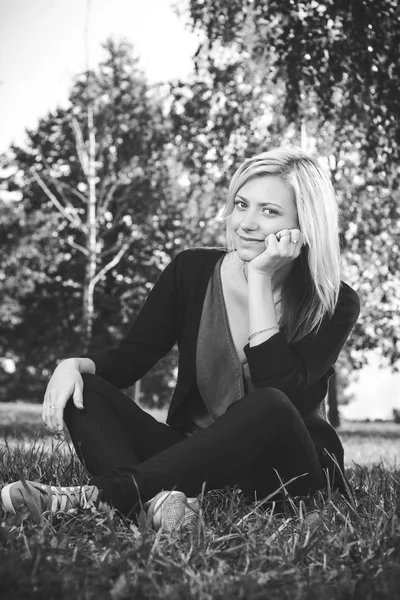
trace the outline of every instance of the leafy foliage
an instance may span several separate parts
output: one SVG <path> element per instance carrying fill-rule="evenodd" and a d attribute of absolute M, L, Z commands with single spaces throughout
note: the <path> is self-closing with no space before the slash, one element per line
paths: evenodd
<path fill-rule="evenodd" d="M 368 349 L 378 349 L 387 362 L 395 367 L 400 353 L 400 309 L 396 283 L 399 254 L 399 107 L 396 97 L 399 81 L 399 8 L 393 0 L 359 0 L 349 3 L 320 0 L 206 2 L 190 0 L 190 22 L 203 36 L 195 60 L 196 74 L 192 81 L 149 87 L 128 45 L 107 41 L 105 59 L 94 72 L 78 75 L 71 91 L 69 107 L 56 110 L 41 120 L 24 148 L 14 147 L 3 163 L 15 173 L 6 180 L 8 191 L 19 191 L 23 200 L 2 204 L 0 227 L 6 239 L 0 250 L 0 275 L 4 291 L 0 303 L 0 356 L 11 358 L 17 362 L 18 376 L 0 371 L 4 398 L 18 397 L 28 385 L 34 395 L 41 396 L 45 382 L 59 357 L 80 354 L 83 346 L 83 302 L 86 262 L 84 253 L 87 183 L 76 143 L 79 129 L 84 146 L 89 138 L 88 115 L 92 108 L 96 143 L 96 191 L 98 200 L 96 262 L 99 271 L 128 243 L 129 247 L 118 263 L 101 277 L 96 285 L 92 348 L 112 345 L 123 334 L 163 266 L 183 246 L 224 244 L 219 214 L 231 175 L 241 160 L 250 154 L 281 145 L 296 145 L 324 157 L 333 176 L 342 209 L 343 277 L 360 293 L 363 312 L 340 362 L 341 380 L 350 367 L 361 367 Z M 151 376 L 169 395 L 168 384 L 174 358 L 161 364 Z M 60 211 L 38 183 L 39 176 L 65 209 Z M 155 388 L 150 385 L 147 395 L 157 401 Z"/>
<path fill-rule="evenodd" d="M 397 2 L 390 0 L 359 0 L 349 3 L 325 0 L 289 1 L 237 0 L 233 2 L 190 0 L 190 22 L 204 37 L 196 57 L 198 70 L 207 73 L 215 89 L 221 89 L 232 107 L 232 96 L 239 100 L 240 112 L 247 125 L 248 138 L 242 137 L 241 156 L 278 145 L 296 144 L 325 158 L 334 179 L 342 211 L 343 276 L 359 291 L 362 303 L 362 316 L 347 347 L 347 359 L 357 368 L 363 364 L 367 349 L 378 349 L 387 362 L 395 367 L 400 354 L 400 335 L 399 302 L 396 282 L 399 257 L 398 231 L 400 220 L 398 176 L 399 171 L 400 107 L 396 100 L 400 79 L 400 9 Z M 278 137 L 250 135 L 255 130 L 260 131 L 258 116 L 261 105 L 268 122 L 268 131 L 277 131 Z M 241 94 L 250 77 L 253 84 L 244 109 Z M 223 154 L 231 151 L 226 143 Z"/>
<path fill-rule="evenodd" d="M 81 150 L 91 133 L 88 129 L 88 111 L 93 108 L 94 134 L 96 138 L 97 236 L 96 254 L 98 270 L 107 265 L 125 244 L 128 250 L 98 282 L 95 289 L 95 318 L 91 348 L 115 344 L 140 306 L 160 271 L 184 242 L 186 231 L 182 220 L 183 204 L 175 177 L 177 157 L 170 143 L 170 121 L 163 115 L 163 96 L 157 89 L 151 89 L 138 68 L 129 45 L 110 42 L 106 46 L 107 57 L 96 71 L 78 77 L 71 91 L 69 106 L 55 111 L 40 121 L 38 128 L 30 132 L 26 148 L 13 147 L 8 160 L 8 190 L 20 193 L 21 200 L 6 205 L 1 224 L 7 234 L 6 243 L 1 249 L 1 277 L 7 282 L 6 291 L 1 300 L 0 315 L 5 328 L 0 343 L 0 355 L 15 358 L 18 366 L 18 381 L 10 376 L 4 394 L 18 396 L 28 384 L 34 394 L 42 394 L 44 381 L 59 358 L 83 353 L 84 342 L 82 297 L 84 292 L 86 261 L 87 188 L 88 183 L 78 142 L 81 135 Z"/>

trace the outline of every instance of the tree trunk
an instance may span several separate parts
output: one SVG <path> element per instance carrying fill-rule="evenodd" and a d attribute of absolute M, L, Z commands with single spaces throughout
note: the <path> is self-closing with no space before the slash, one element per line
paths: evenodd
<path fill-rule="evenodd" d="M 88 194 L 87 219 L 86 223 L 87 227 L 87 242 L 86 247 L 88 251 L 85 275 L 83 295 L 83 345 L 84 353 L 88 351 L 91 342 L 94 316 L 94 279 L 96 274 L 97 260 L 97 234 L 96 211 L 96 179 L 95 156 L 95 135 L 93 119 L 93 107 L 88 107 L 88 136 L 89 140 L 87 172 Z"/>
<path fill-rule="evenodd" d="M 329 380 L 328 393 L 328 419 L 331 425 L 335 428 L 339 427 L 340 423 L 340 417 L 338 403 L 337 374 L 336 376 L 336 372 Z"/>
<path fill-rule="evenodd" d="M 135 383 L 134 388 L 134 400 L 136 404 L 140 404 L 141 394 L 141 381 L 140 379 Z"/>
<path fill-rule="evenodd" d="M 125 390 L 124 391 L 125 394 L 133 401 L 137 404 L 140 404 L 141 396 L 142 395 L 141 388 L 141 380 L 138 380 L 137 382 Z"/>

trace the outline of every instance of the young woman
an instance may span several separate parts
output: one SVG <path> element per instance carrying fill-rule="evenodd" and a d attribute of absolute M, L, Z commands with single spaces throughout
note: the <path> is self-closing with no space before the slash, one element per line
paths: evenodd
<path fill-rule="evenodd" d="M 128 333 L 117 348 L 61 361 L 49 382 L 43 405 L 43 421 L 52 433 L 62 431 L 64 419 L 77 452 L 92 477 L 88 486 L 61 488 L 33 482 L 8 484 L 2 491 L 3 507 L 12 513 L 33 502 L 43 511 L 56 511 L 103 502 L 132 517 L 145 505 L 155 526 L 170 530 L 195 516 L 201 491 L 238 485 L 249 498 L 263 499 L 284 484 L 291 495 L 306 495 L 329 485 L 343 490 L 343 448 L 336 433 L 320 414 L 333 366 L 359 314 L 359 296 L 340 279 L 340 267 L 337 206 L 331 181 L 315 160 L 297 151 L 273 150 L 246 160 L 232 177 L 225 209 L 228 249 L 191 249 L 179 253 L 161 274 Z M 179 347 L 179 373 L 166 424 L 158 423 L 120 391 L 134 384 L 177 342 Z"/>

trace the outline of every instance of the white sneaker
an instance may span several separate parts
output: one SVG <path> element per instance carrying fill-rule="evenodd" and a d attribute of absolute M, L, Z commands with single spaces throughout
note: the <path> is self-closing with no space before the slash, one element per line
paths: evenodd
<path fill-rule="evenodd" d="M 171 532 L 182 528 L 189 529 L 193 529 L 199 517 L 200 504 L 198 498 L 187 498 L 183 492 L 177 491 L 162 491 L 156 495 L 153 499 L 148 502 L 148 515 L 150 518 L 153 526 L 156 531 L 162 528 L 166 532 Z"/>

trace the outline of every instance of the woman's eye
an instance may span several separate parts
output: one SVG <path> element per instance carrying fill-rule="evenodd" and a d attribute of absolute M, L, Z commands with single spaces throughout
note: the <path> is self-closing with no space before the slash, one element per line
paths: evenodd
<path fill-rule="evenodd" d="M 267 213 L 269 215 L 274 216 L 279 214 L 277 210 L 270 208 L 265 208 L 264 211 L 264 213 Z"/>
<path fill-rule="evenodd" d="M 245 202 L 241 200 L 235 200 L 234 205 L 240 208 L 246 208 L 246 206 L 247 206 Z"/>

